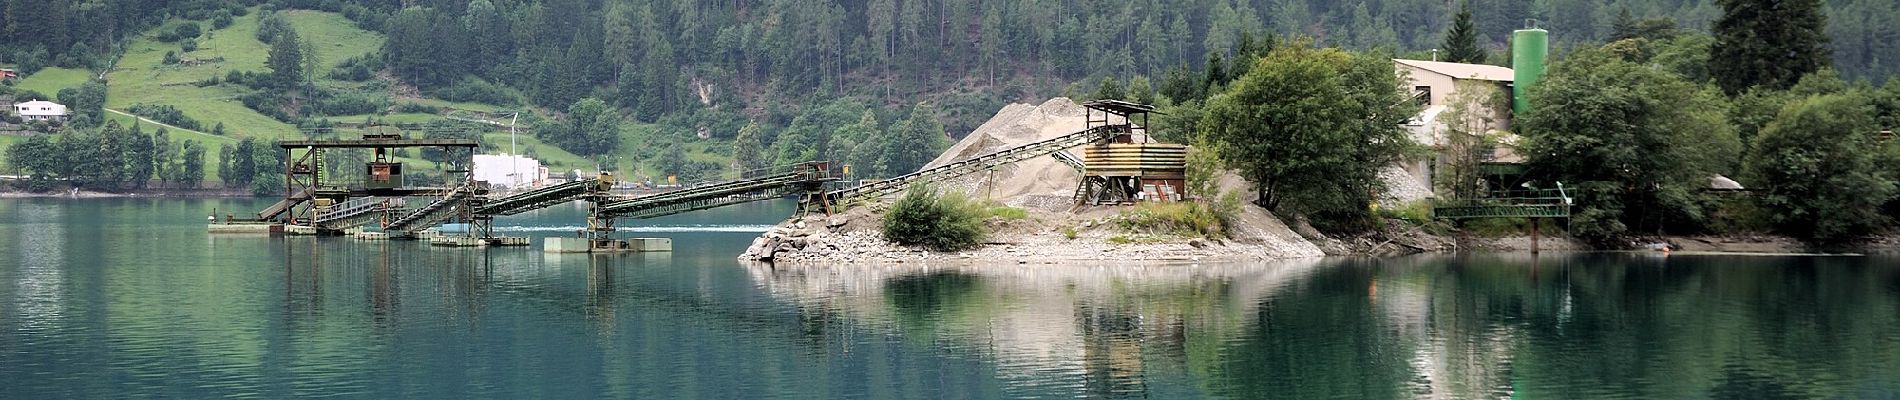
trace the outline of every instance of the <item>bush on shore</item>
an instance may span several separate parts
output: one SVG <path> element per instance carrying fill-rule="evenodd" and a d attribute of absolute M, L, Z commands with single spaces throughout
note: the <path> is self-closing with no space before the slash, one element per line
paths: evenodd
<path fill-rule="evenodd" d="M 927 184 L 911 187 L 885 214 L 882 226 L 885 239 L 903 245 L 923 246 L 935 251 L 955 251 L 977 247 L 987 234 L 984 221 L 991 213 L 981 202 L 974 201 L 959 193 L 939 193 Z"/>
<path fill-rule="evenodd" d="M 1132 232 L 1169 234 L 1183 236 L 1200 236 L 1208 238 L 1224 238 L 1240 211 L 1241 202 L 1236 192 L 1228 192 L 1208 202 L 1144 202 L 1121 212 L 1114 221 L 1124 230 Z"/>

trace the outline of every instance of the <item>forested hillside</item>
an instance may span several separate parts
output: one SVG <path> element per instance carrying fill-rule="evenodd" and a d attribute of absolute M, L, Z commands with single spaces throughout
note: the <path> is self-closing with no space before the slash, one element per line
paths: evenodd
<path fill-rule="evenodd" d="M 303 43 L 304 53 L 323 53 L 323 59 L 233 65 L 197 82 L 225 95 L 173 106 L 207 130 L 223 122 L 236 136 L 273 138 L 292 125 L 307 133 L 338 118 L 426 118 L 447 103 L 485 110 L 533 109 L 526 119 L 535 137 L 597 163 L 655 169 L 655 173 L 696 175 L 814 157 L 852 161 L 874 174 L 914 167 L 910 161 L 878 158 L 880 147 L 935 144 L 942 135 L 961 136 L 1003 103 L 1093 93 L 1105 77 L 1143 94 L 1226 65 L 1248 37 L 1307 37 L 1316 44 L 1423 58 L 1440 46 L 1458 2 L 1438 0 L 1218 0 L 1101 2 L 1076 0 L 730 0 L 694 1 L 615 0 L 188 0 L 9 0 L 5 4 L 0 60 L 31 74 L 47 67 L 107 71 L 135 61 L 157 61 L 161 51 L 133 43 L 196 44 L 182 26 L 239 29 L 214 40 L 258 40 L 244 45 L 278 51 L 274 27 L 293 26 L 307 42 L 317 31 L 368 31 L 383 44 L 326 33 L 322 40 L 350 43 Z M 1715 0 L 1471 0 L 1475 43 L 1501 64 L 1508 33 L 1532 18 L 1551 31 L 1557 52 L 1646 28 L 1703 31 L 1722 13 Z M 1900 9 L 1890 0 L 1827 1 L 1833 66 L 1850 79 L 1882 80 L 1897 67 L 1886 59 L 1900 35 Z M 180 82 L 156 82 L 130 91 L 124 82 L 112 82 L 110 105 L 130 105 L 123 94 L 167 90 Z M 327 27 L 325 14 L 354 27 Z M 365 47 L 364 54 L 342 54 L 335 48 Z"/>

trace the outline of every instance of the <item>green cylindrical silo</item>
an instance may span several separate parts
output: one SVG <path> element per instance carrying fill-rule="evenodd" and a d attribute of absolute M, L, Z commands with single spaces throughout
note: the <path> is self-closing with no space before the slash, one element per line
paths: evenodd
<path fill-rule="evenodd" d="M 1548 31 L 1536 28 L 1515 30 L 1512 39 L 1512 66 L 1514 70 L 1513 99 L 1513 112 L 1522 113 L 1528 109 L 1527 95 L 1531 89 L 1539 84 L 1545 72 L 1548 49 Z"/>

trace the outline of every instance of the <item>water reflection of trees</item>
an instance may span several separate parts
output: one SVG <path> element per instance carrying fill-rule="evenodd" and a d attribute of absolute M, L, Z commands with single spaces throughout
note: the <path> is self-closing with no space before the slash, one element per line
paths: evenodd
<path fill-rule="evenodd" d="M 1900 287 L 1900 270 L 1861 258 L 1770 258 L 1625 255 L 1487 256 L 1328 261 L 1324 267 L 1247 266 L 1189 267 L 844 266 L 817 268 L 750 267 L 755 283 L 779 299 L 863 326 L 893 331 L 912 341 L 986 356 L 1004 379 L 1022 390 L 1065 389 L 1100 397 L 1154 396 L 1171 391 L 1249 398 L 1722 397 L 1744 392 L 1760 397 L 1861 397 L 1900 390 Z"/>
<path fill-rule="evenodd" d="M 1410 265 L 1382 267 L 1373 279 L 1378 288 L 1377 303 L 1413 344 L 1422 397 L 1460 398 L 1493 396 L 1687 398 L 1748 392 L 1767 397 L 1847 397 L 1868 387 L 1896 388 L 1892 371 L 1900 370 L 1900 351 L 1895 350 L 1900 319 L 1895 270 L 1863 258 L 1658 257 L 1622 255 L 1586 255 L 1539 260 L 1499 256 L 1416 260 Z"/>
<path fill-rule="evenodd" d="M 1127 267 L 1069 266 L 968 266 L 937 268 L 913 266 L 846 266 L 775 269 L 761 264 L 748 268 L 757 285 L 802 309 L 825 309 L 850 320 L 852 324 L 889 329 L 914 342 L 931 344 L 949 352 L 978 354 L 990 359 L 1012 390 L 1021 395 L 1085 393 L 1094 397 L 1148 397 L 1171 391 L 1187 394 L 1197 393 L 1186 374 L 1194 349 L 1216 347 L 1245 332 L 1258 299 L 1272 297 L 1274 292 L 1297 280 L 1319 262 L 1307 261 L 1291 263 L 1209 266 L 1182 265 Z"/>

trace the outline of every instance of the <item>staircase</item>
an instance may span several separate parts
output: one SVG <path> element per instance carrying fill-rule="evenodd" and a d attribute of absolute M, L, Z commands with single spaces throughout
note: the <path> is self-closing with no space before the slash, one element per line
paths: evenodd
<path fill-rule="evenodd" d="M 438 199 L 418 209 L 383 226 L 383 230 L 394 235 L 399 232 L 409 235 L 430 227 L 455 215 L 455 211 L 465 206 L 466 200 L 473 196 L 475 188 L 471 182 L 453 188 Z"/>
<path fill-rule="evenodd" d="M 370 197 L 358 199 L 335 205 L 324 211 L 319 212 L 312 220 L 312 225 L 322 229 L 338 231 L 365 225 L 386 213 L 401 210 L 405 203 L 403 198 L 384 198 Z"/>
<path fill-rule="evenodd" d="M 261 211 L 257 215 L 257 221 L 267 221 L 275 219 L 299 204 L 309 200 L 315 195 L 315 188 L 306 188 L 283 199 Z"/>

